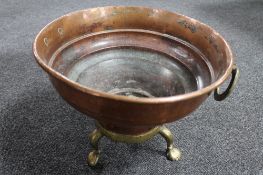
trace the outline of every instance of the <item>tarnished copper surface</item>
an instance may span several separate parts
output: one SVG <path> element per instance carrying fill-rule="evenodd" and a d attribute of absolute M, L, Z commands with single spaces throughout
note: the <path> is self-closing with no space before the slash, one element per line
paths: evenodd
<path fill-rule="evenodd" d="M 180 119 L 193 111 L 218 87 L 223 83 L 232 72 L 233 65 L 233 55 L 227 43 L 218 33 L 208 26 L 191 18 L 164 10 L 141 7 L 101 7 L 74 12 L 63 16 L 55 20 L 43 28 L 34 40 L 33 51 L 36 59 L 39 64 L 49 75 L 52 83 L 60 95 L 70 104 L 78 110 L 97 120 L 105 129 L 123 134 L 137 134 L 145 132 L 159 125 Z M 150 98 L 140 98 L 128 97 L 126 92 L 120 91 L 119 95 L 109 93 L 106 84 L 98 84 L 105 81 L 105 76 L 111 76 L 107 74 L 99 73 L 101 67 L 96 67 L 94 76 L 99 76 L 93 80 L 89 71 L 89 79 L 85 78 L 80 83 L 73 79 L 75 73 L 82 68 L 73 68 L 82 58 L 88 61 L 98 58 L 91 56 L 98 53 L 106 53 L 105 49 L 126 48 L 150 50 L 151 51 L 137 53 L 146 56 L 157 51 L 161 62 L 162 54 L 166 56 L 168 61 L 162 63 L 159 70 L 164 70 L 166 63 L 182 65 L 167 74 L 167 79 L 163 79 L 164 75 L 153 72 L 154 80 L 148 81 L 147 76 L 141 75 L 147 82 L 139 85 L 146 88 L 153 87 L 151 92 L 158 95 L 148 96 Z M 185 81 L 186 83 L 173 84 L 172 80 L 179 72 L 184 72 L 178 77 Z M 111 70 L 112 76 L 119 76 L 117 62 L 115 61 Z M 143 65 L 140 61 L 130 63 L 139 67 Z M 147 96 L 147 92 L 131 92 L 138 93 L 143 96 Z M 117 49 L 116 53 L 121 52 L 125 55 L 125 49 L 121 51 Z M 160 89 L 158 82 L 165 86 Z M 156 70 L 153 65 L 149 70 Z M 91 84 L 95 79 L 99 81 Z M 108 65 L 105 63 L 105 72 Z M 146 87 L 146 83 L 152 86 Z M 71 75 L 72 69 L 75 71 Z M 110 81 L 111 77 L 106 79 Z"/>

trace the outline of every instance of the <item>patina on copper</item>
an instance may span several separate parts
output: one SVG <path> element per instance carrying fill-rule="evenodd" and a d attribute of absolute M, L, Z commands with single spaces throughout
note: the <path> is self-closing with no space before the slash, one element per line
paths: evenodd
<path fill-rule="evenodd" d="M 63 16 L 53 21 L 43 28 L 34 40 L 33 51 L 38 64 L 48 73 L 52 83 L 60 95 L 70 104 L 78 110 L 98 121 L 102 127 L 111 132 L 123 135 L 138 135 L 149 132 L 157 126 L 180 119 L 193 111 L 215 90 L 215 100 L 222 100 L 228 96 L 236 83 L 239 71 L 235 65 L 231 49 L 222 36 L 210 27 L 194 19 L 164 10 L 141 7 L 120 7 L 102 7 L 78 11 Z M 219 94 L 219 86 L 232 74 L 233 75 L 229 87 L 224 93 Z"/>

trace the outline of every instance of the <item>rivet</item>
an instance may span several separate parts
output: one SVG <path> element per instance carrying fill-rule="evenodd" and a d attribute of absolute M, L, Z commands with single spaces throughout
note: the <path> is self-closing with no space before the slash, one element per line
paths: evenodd
<path fill-rule="evenodd" d="M 47 47 L 48 45 L 48 38 L 44 38 L 44 43 Z"/>
<path fill-rule="evenodd" d="M 61 35 L 63 35 L 64 31 L 63 28 L 58 28 L 58 33 Z"/>

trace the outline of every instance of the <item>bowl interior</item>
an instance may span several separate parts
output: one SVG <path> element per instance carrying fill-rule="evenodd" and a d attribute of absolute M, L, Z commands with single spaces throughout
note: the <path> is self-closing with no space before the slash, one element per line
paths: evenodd
<path fill-rule="evenodd" d="M 62 46 L 52 57 L 49 63 L 51 67 L 65 76 L 74 81 L 90 88 L 114 94 L 135 97 L 166 97 L 191 92 L 202 88 L 211 82 L 211 72 L 209 63 L 197 48 L 177 38 L 150 31 L 122 30 L 113 30 L 108 32 L 96 33 L 78 38 L 73 41 Z"/>

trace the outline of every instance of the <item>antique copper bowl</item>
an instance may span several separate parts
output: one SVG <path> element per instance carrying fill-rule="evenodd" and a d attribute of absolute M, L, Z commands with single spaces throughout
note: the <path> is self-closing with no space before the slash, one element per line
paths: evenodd
<path fill-rule="evenodd" d="M 233 57 L 230 47 L 220 35 L 210 27 L 194 19 L 164 10 L 141 7 L 102 7 L 78 11 L 63 16 L 53 21 L 43 28 L 36 37 L 33 47 L 33 51 L 37 62 L 48 74 L 52 83 L 60 95 L 73 107 L 96 120 L 98 128 L 91 134 L 90 138 L 95 150 L 89 154 L 89 165 L 96 165 L 98 158 L 98 141 L 104 135 L 114 140 L 128 142 L 137 142 L 144 141 L 159 133 L 165 137 L 168 143 L 168 158 L 172 160 L 179 159 L 181 153 L 172 146 L 172 136 L 168 129 L 160 125 L 175 121 L 194 111 L 214 90 L 214 96 L 217 101 L 222 100 L 228 96 L 235 86 L 238 75 L 238 70 L 234 63 Z M 228 87 L 224 93 L 219 94 L 219 87 L 232 73 L 232 78 Z"/>

